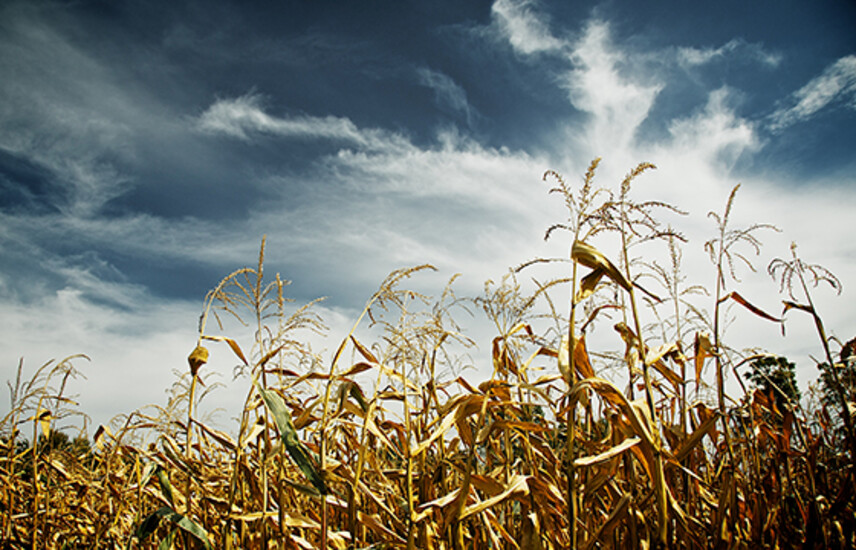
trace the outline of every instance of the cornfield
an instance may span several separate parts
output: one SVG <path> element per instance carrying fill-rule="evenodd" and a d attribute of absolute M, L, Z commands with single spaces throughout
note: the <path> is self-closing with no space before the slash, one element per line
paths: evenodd
<path fill-rule="evenodd" d="M 722 212 L 710 212 L 714 235 L 704 246 L 711 259 L 711 290 L 687 284 L 681 268 L 682 234 L 658 222 L 658 210 L 679 211 L 665 202 L 634 202 L 630 192 L 633 181 L 654 166 L 640 163 L 614 191 L 594 185 L 596 159 L 576 190 L 554 171 L 544 175 L 567 206 L 568 218 L 548 228 L 546 239 L 568 234 L 569 258 L 535 258 L 486 286 L 478 299 L 456 296 L 453 277 L 437 299 L 406 288 L 408 279 L 434 267 L 425 265 L 394 271 L 380 286 L 327 362 L 296 337 L 302 331 L 324 328 L 311 303 L 294 310 L 283 294 L 288 281 L 264 279 L 264 239 L 257 265 L 228 274 L 205 298 L 197 341 L 167 406 L 126 414 L 88 437 L 70 440 L 54 427 L 74 410 L 64 388 L 77 371 L 74 357 L 45 364 L 27 379 L 21 363 L 11 389 L 11 408 L 0 424 L 0 538 L 4 548 L 448 549 L 489 548 L 540 550 L 567 548 L 856 548 L 854 398 L 850 341 L 836 355 L 811 296 L 820 282 L 840 291 L 840 282 L 824 268 L 803 262 L 794 245 L 791 258 L 775 260 L 767 269 L 786 293 L 782 315 L 764 312 L 735 290 L 737 267 L 750 265 L 767 225 L 731 228 L 735 186 Z M 728 304 L 765 323 L 783 323 L 786 313 L 812 316 L 823 353 L 828 391 L 809 408 L 764 373 L 746 385 L 748 367 L 764 356 L 736 351 L 723 342 L 723 314 Z M 199 402 L 212 387 L 204 385 L 208 346 L 229 346 L 247 389 L 239 424 L 226 432 L 197 415 Z M 489 348 L 493 374 L 476 385 L 461 375 L 461 354 L 474 347 L 456 319 L 462 312 L 483 311 L 497 330 Z M 526 294 L 517 277 L 546 263 L 561 263 L 564 273 Z M 624 353 L 602 352 L 587 345 L 597 330 L 623 340 Z M 658 242 L 669 252 L 670 266 L 641 260 L 636 247 Z M 224 318 L 237 319 L 256 334 L 250 343 L 223 334 Z M 620 244 L 616 255 L 605 254 L 592 244 L 598 234 L 611 234 Z M 370 345 L 356 337 L 359 326 L 368 325 L 379 337 Z M 700 309 L 688 297 L 694 294 L 711 307 Z M 641 324 L 653 314 L 658 322 Z"/>

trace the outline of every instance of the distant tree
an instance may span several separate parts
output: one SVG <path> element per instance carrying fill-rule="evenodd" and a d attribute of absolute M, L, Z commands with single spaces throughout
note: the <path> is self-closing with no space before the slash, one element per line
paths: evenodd
<path fill-rule="evenodd" d="M 801 394 L 796 381 L 795 372 L 795 364 L 784 357 L 777 357 L 767 356 L 754 361 L 749 364 L 751 371 L 744 375 L 752 382 L 754 386 L 775 397 L 777 407 L 781 410 L 791 409 L 801 400 Z"/>
<path fill-rule="evenodd" d="M 849 404 L 856 402 L 856 337 L 844 344 L 839 354 L 839 362 L 831 366 L 827 363 L 819 364 L 821 389 L 821 401 L 824 405 L 832 410 L 840 408 L 839 389 Z"/>

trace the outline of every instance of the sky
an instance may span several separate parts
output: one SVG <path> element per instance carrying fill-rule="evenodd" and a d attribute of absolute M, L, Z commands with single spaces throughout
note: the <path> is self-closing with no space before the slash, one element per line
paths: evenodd
<path fill-rule="evenodd" d="M 758 233 L 763 245 L 758 257 L 746 248 L 758 272 L 738 266 L 740 281 L 727 284 L 763 309 L 780 315 L 782 294 L 765 269 L 772 258 L 789 258 L 792 241 L 805 261 L 829 268 L 843 284 L 841 295 L 824 285 L 814 292 L 829 333 L 844 341 L 856 336 L 856 312 L 851 307 L 856 279 L 856 241 L 850 237 L 856 202 L 856 5 L 853 1 L 665 2 L 453 1 L 302 2 L 4 1 L 0 5 L 0 379 L 12 380 L 22 357 L 25 375 L 50 360 L 81 353 L 90 358 L 74 362 L 87 378 L 71 383 L 82 409 L 97 424 L 150 403 L 164 403 L 176 370 L 186 370 L 206 292 L 234 269 L 255 264 L 263 235 L 267 238 L 266 269 L 293 282 L 286 290 L 297 306 L 325 296 L 317 310 L 330 327 L 328 339 L 313 340 L 317 349 L 335 349 L 385 276 L 394 269 L 431 262 L 439 270 L 412 283 L 437 295 L 455 272 L 457 293 L 478 297 L 485 282 L 534 257 L 567 256 L 569 244 L 563 236 L 543 242 L 545 229 L 565 217 L 561 197 L 548 194 L 543 172 L 554 169 L 577 187 L 592 158 L 603 157 L 595 181 L 614 189 L 628 171 L 644 160 L 658 166 L 633 183 L 640 199 L 668 201 L 689 214 L 667 220 L 687 237 L 683 259 L 689 282 L 710 287 L 716 278 L 702 246 L 717 230 L 709 211 L 721 212 L 734 185 L 741 184 L 730 219 L 735 228 L 769 222 L 782 230 Z M 809 317 L 789 311 L 784 338 L 779 326 L 734 309 L 734 345 L 761 346 L 797 362 L 802 385 L 816 377 L 813 359 L 822 354 Z M 208 371 L 221 373 L 225 406 L 246 393 L 246 382 L 230 380 L 235 358 L 214 342 Z M 468 321 L 480 355 L 488 358 L 491 334 L 476 316 Z M 621 347 L 607 324 L 602 339 Z"/>

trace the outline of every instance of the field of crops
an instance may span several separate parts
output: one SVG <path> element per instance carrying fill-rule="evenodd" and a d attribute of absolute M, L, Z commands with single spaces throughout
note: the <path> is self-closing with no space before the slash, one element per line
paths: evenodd
<path fill-rule="evenodd" d="M 537 258 L 486 286 L 477 299 L 456 296 L 453 277 L 437 298 L 407 288 L 429 265 L 395 271 L 382 283 L 331 358 L 322 363 L 294 334 L 324 325 L 310 304 L 293 311 L 284 296 L 285 280 L 264 278 L 264 241 L 257 265 L 228 274 L 205 298 L 197 343 L 189 342 L 188 368 L 166 407 L 131 413 L 83 438 L 52 429 L 74 409 L 64 389 L 76 372 L 75 358 L 49 363 L 10 382 L 12 405 L 0 424 L 0 538 L 3 548 L 337 548 L 505 548 L 521 550 L 579 548 L 845 548 L 856 547 L 856 439 L 853 426 L 856 344 L 829 339 L 811 293 L 841 290 L 836 276 L 793 255 L 767 266 L 783 292 L 785 313 L 762 311 L 738 290 L 734 269 L 750 261 L 767 226 L 732 227 L 729 216 L 738 188 L 710 217 L 713 237 L 705 245 L 717 283 L 707 292 L 685 280 L 681 264 L 682 235 L 657 221 L 658 211 L 676 209 L 662 202 L 633 202 L 630 192 L 633 181 L 653 166 L 641 163 L 614 191 L 595 184 L 596 159 L 578 187 L 549 171 L 544 177 L 567 207 L 568 218 L 548 229 L 549 239 L 567 239 L 570 256 L 559 260 Z M 809 316 L 816 324 L 822 373 L 811 399 L 801 399 L 790 362 L 771 355 L 748 355 L 722 341 L 724 307 L 736 307 L 761 323 L 784 322 L 781 316 Z M 228 346 L 243 368 L 246 396 L 239 426 L 215 427 L 195 413 L 209 386 L 204 384 L 209 346 Z M 493 374 L 476 383 L 460 375 L 458 351 L 473 344 L 457 321 L 463 308 L 485 313 L 497 330 L 489 348 Z M 523 293 L 517 277 L 563 261 L 565 276 L 540 283 L 535 293 Z M 620 335 L 626 347 L 620 355 L 589 348 L 594 330 Z M 670 252 L 670 266 L 636 258 L 636 245 L 658 241 Z M 254 342 L 238 341 L 221 330 L 224 317 L 238 318 L 255 332 Z M 618 238 L 619 250 L 601 251 L 592 245 L 595 236 L 608 233 Z M 379 335 L 376 342 L 362 342 L 355 334 L 364 325 Z M 710 306 L 703 310 L 687 298 L 694 294 Z M 659 322 L 642 324 L 656 306 Z"/>

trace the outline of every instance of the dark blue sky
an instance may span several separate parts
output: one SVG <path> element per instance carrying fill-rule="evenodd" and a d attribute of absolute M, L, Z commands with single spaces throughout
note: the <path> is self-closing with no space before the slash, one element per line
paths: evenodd
<path fill-rule="evenodd" d="M 856 195 L 856 2 L 780 2 L 567 2 L 499 0 L 492 2 L 9 2 L 0 4 L 0 319 L 4 326 L 0 374 L 10 377 L 21 355 L 34 364 L 77 351 L 93 355 L 92 371 L 124 377 L 120 350 L 137 349 L 134 361 L 150 365 L 158 348 L 179 368 L 193 337 L 202 297 L 226 272 L 253 263 L 262 235 L 268 235 L 268 267 L 295 281 L 290 290 L 300 304 L 324 294 L 328 315 L 344 324 L 390 270 L 423 262 L 436 263 L 444 278 L 462 271 L 462 292 L 478 293 L 484 280 L 547 250 L 541 242 L 542 231 L 562 214 L 539 180 L 545 169 L 557 169 L 575 182 L 594 156 L 605 157 L 599 178 L 613 183 L 638 162 L 649 159 L 660 167 L 650 182 L 655 195 L 690 211 L 688 248 L 698 251 L 711 230 L 706 211 L 720 208 L 733 185 L 741 181 L 744 220 L 774 222 L 785 230 L 768 255 L 786 255 L 790 240 L 840 274 L 846 289 L 856 251 L 848 233 Z M 855 331 L 853 315 L 836 313 L 843 339 Z M 106 396 L 90 405 L 101 414 L 116 408 Z M 767 303 L 778 308 L 774 287 Z M 109 388 L 110 376 L 94 386 Z"/>

